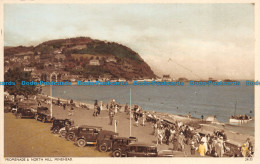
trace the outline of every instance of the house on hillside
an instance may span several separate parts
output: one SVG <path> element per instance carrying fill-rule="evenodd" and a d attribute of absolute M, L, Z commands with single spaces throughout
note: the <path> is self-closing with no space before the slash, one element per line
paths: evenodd
<path fill-rule="evenodd" d="M 36 60 L 39 60 L 40 59 L 40 55 L 38 55 L 34 56 L 35 61 Z"/>
<path fill-rule="evenodd" d="M 83 67 L 79 65 L 80 66 L 76 66 L 75 69 L 80 71 L 83 70 Z"/>
<path fill-rule="evenodd" d="M 59 62 L 60 63 L 54 64 L 55 69 L 64 69 L 66 67 L 64 65 Z"/>
<path fill-rule="evenodd" d="M 94 59 L 89 61 L 89 65 L 95 66 L 99 66 L 100 64 L 99 60 L 96 60 Z"/>
<path fill-rule="evenodd" d="M 52 52 L 55 54 L 61 54 L 62 52 L 62 50 L 60 49 L 58 49 Z"/>
<path fill-rule="evenodd" d="M 50 68 L 54 65 L 53 64 L 49 62 L 50 63 L 44 63 L 44 67 L 46 68 Z"/>
<path fill-rule="evenodd" d="M 111 56 L 107 58 L 106 61 L 107 62 L 112 62 L 116 63 L 117 61 L 115 57 L 113 56 Z"/>
<path fill-rule="evenodd" d="M 25 67 L 24 70 L 26 72 L 31 72 L 35 71 L 35 68 L 33 67 Z"/>
<path fill-rule="evenodd" d="M 22 58 L 25 60 L 29 60 L 31 57 L 27 55 Z"/>
<path fill-rule="evenodd" d="M 57 54 L 56 56 L 55 54 L 55 59 L 60 60 L 60 59 L 65 60 L 66 56 L 62 54 Z"/>

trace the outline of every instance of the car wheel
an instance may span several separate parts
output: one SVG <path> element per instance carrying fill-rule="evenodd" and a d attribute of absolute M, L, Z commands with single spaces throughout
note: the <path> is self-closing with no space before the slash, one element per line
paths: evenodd
<path fill-rule="evenodd" d="M 103 144 L 99 146 L 99 151 L 102 152 L 106 152 L 108 148 L 106 144 Z"/>
<path fill-rule="evenodd" d="M 63 137 L 63 139 L 66 135 L 66 130 L 61 130 L 60 133 L 60 137 Z"/>
<path fill-rule="evenodd" d="M 71 133 L 69 135 L 68 133 L 67 140 L 70 141 L 74 140 L 75 135 Z"/>
<path fill-rule="evenodd" d="M 54 127 L 56 128 L 53 128 L 52 132 L 55 134 L 57 134 L 59 132 L 59 128 L 58 127 Z"/>
<path fill-rule="evenodd" d="M 86 145 L 86 141 L 84 139 L 80 139 L 77 141 L 77 145 L 80 147 L 84 147 Z"/>
<path fill-rule="evenodd" d="M 122 155 L 121 151 L 119 150 L 115 150 L 113 153 L 113 157 L 121 157 Z"/>

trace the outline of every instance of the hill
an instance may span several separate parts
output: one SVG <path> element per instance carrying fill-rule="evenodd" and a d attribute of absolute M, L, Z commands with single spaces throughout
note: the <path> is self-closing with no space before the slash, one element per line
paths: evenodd
<path fill-rule="evenodd" d="M 55 65 L 59 64 L 58 70 L 63 71 L 69 72 L 74 75 L 80 75 L 86 78 L 93 77 L 93 78 L 104 77 L 109 77 L 110 79 L 117 78 L 131 79 L 146 78 L 155 78 L 156 76 L 147 63 L 142 59 L 140 55 L 128 47 L 118 43 L 114 42 L 110 42 L 93 39 L 86 37 L 78 37 L 76 38 L 61 39 L 46 41 L 36 46 L 26 47 L 22 46 L 14 47 L 5 47 L 4 52 L 5 56 L 5 60 L 16 57 L 23 59 L 27 58 L 26 55 L 31 59 L 30 63 L 34 62 L 36 64 L 29 64 L 29 66 L 35 65 L 37 66 L 41 65 L 42 68 L 47 63 L 52 62 L 48 65 Z M 45 69 L 51 69 L 50 67 Z M 24 67 L 27 65 L 23 65 Z"/>

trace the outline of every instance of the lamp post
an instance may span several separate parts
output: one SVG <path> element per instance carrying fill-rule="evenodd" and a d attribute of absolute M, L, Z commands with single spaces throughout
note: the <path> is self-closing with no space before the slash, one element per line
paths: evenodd
<path fill-rule="evenodd" d="M 50 115 L 52 119 L 52 85 L 50 85 L 50 102 L 51 100 L 50 109 Z M 50 80 L 51 82 L 52 73 L 50 76 Z"/>
<path fill-rule="evenodd" d="M 129 111 L 130 115 L 129 113 L 130 121 L 130 126 L 129 124 L 130 128 L 130 136 L 132 136 L 131 127 L 132 123 L 131 125 L 131 87 L 130 90 L 130 113 Z"/>

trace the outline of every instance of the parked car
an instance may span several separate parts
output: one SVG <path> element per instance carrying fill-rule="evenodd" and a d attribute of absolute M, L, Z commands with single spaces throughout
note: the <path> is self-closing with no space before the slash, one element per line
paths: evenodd
<path fill-rule="evenodd" d="M 111 149 L 113 140 L 114 137 L 119 135 L 119 134 L 114 132 L 114 131 L 103 130 L 101 131 L 100 132 L 97 138 L 97 149 L 102 152 L 105 152 Z"/>
<path fill-rule="evenodd" d="M 75 137 L 78 131 L 78 128 L 86 127 L 89 125 L 82 125 L 78 126 L 67 126 L 61 129 L 60 131 L 60 135 L 61 137 L 64 129 L 65 131 L 65 138 L 69 141 L 75 141 Z"/>
<path fill-rule="evenodd" d="M 47 107 L 37 107 L 37 113 L 35 115 L 35 119 L 38 120 L 42 121 L 43 123 L 48 122 L 52 122 L 53 119 L 55 119 L 50 116 L 50 112 Z"/>
<path fill-rule="evenodd" d="M 16 113 L 18 109 L 18 105 L 12 104 L 11 105 L 11 111 L 14 115 Z"/>
<path fill-rule="evenodd" d="M 12 106 L 14 106 L 14 103 L 10 101 L 6 101 L 5 99 L 4 104 L 4 112 L 7 113 L 11 112 L 12 110 Z"/>
<path fill-rule="evenodd" d="M 55 134 L 59 133 L 60 129 L 66 126 L 71 126 L 72 124 L 72 122 L 68 119 L 54 119 L 53 122 L 53 124 L 50 130 Z"/>
<path fill-rule="evenodd" d="M 86 146 L 88 144 L 92 144 L 96 145 L 97 143 L 97 137 L 99 133 L 102 129 L 101 127 L 93 126 L 83 126 L 79 127 L 75 134 L 75 142 L 77 146 L 82 147 Z"/>
<path fill-rule="evenodd" d="M 30 110 L 32 109 L 24 108 L 18 108 L 16 113 L 15 114 L 16 118 L 34 118 L 35 117 L 35 113 Z"/>
<path fill-rule="evenodd" d="M 119 157 L 121 156 L 117 154 L 119 154 L 124 155 L 128 157 L 173 157 L 173 151 L 171 150 L 166 150 L 158 151 L 156 146 L 154 145 L 142 143 L 131 143 L 133 144 L 129 144 L 125 152 L 119 150 L 113 153 L 114 155 L 115 153 L 115 157 Z"/>
<path fill-rule="evenodd" d="M 128 137 L 130 138 L 122 137 L 117 137 L 113 138 L 112 146 L 112 150 L 113 154 L 112 152 L 113 157 L 121 157 L 123 155 L 124 157 L 128 149 L 128 145 L 132 143 L 137 142 L 137 138 L 135 137 Z"/>

